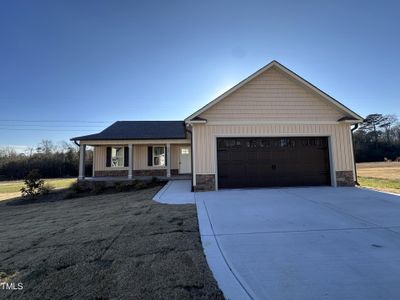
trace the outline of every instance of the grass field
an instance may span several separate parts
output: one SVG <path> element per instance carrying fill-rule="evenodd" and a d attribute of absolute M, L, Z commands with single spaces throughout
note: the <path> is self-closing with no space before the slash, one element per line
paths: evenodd
<path fill-rule="evenodd" d="M 21 186 L 22 188 L 24 184 L 22 180 L 18 180 L 20 181 L 0 181 L 0 201 L 20 196 L 20 192 Z M 76 181 L 76 178 L 58 178 L 56 179 L 45 179 L 45 183 L 49 184 L 51 186 L 56 189 L 66 188 L 70 186 L 72 183 Z"/>
<path fill-rule="evenodd" d="M 400 194 L 400 162 L 375 162 L 373 163 L 361 163 L 357 164 L 358 181 L 361 186 L 375 189 L 390 192 L 396 193 Z"/>

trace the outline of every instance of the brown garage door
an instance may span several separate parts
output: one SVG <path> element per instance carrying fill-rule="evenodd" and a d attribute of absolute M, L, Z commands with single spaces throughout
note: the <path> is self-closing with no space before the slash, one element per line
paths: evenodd
<path fill-rule="evenodd" d="M 330 185 L 330 174 L 328 141 L 327 137 L 287 137 L 283 138 L 217 138 L 217 145 L 218 173 L 218 188 L 260 187 L 287 186 L 309 186 Z"/>

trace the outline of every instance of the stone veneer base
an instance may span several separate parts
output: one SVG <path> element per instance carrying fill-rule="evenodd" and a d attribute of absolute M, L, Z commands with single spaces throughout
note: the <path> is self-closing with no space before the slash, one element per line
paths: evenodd
<path fill-rule="evenodd" d="M 215 175 L 213 174 L 197 174 L 196 177 L 196 186 L 194 186 L 194 190 L 195 192 L 206 191 L 213 191 L 216 189 L 215 180 Z M 354 179 L 352 171 L 337 171 L 336 174 L 336 182 L 338 187 L 351 187 L 355 185 Z"/>
<path fill-rule="evenodd" d="M 215 191 L 216 187 L 215 180 L 215 174 L 197 174 L 196 177 L 196 186 L 193 187 L 194 192 L 209 191 Z"/>
<path fill-rule="evenodd" d="M 338 187 L 350 187 L 355 185 L 353 174 L 353 172 L 351 171 L 336 171 L 336 182 Z"/>

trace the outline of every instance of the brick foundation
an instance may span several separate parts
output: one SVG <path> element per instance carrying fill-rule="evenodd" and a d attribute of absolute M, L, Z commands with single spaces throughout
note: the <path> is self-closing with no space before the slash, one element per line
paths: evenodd
<path fill-rule="evenodd" d="M 133 176 L 165 176 L 167 175 L 167 171 L 164 169 L 147 169 L 145 170 L 133 170 Z"/>
<path fill-rule="evenodd" d="M 94 174 L 95 177 L 127 177 L 128 175 L 128 170 L 103 170 L 101 171 L 95 171 Z M 167 173 L 166 169 L 147 169 L 145 170 L 133 170 L 133 176 L 165 176 L 168 174 Z M 178 170 L 176 169 L 171 169 L 171 175 L 178 175 Z"/>
<path fill-rule="evenodd" d="M 336 182 L 338 187 L 354 186 L 355 184 L 354 180 L 353 173 L 352 171 L 336 171 Z"/>
<path fill-rule="evenodd" d="M 206 191 L 214 191 L 216 188 L 215 179 L 215 175 L 213 174 L 205 174 L 207 175 L 201 174 L 197 174 L 196 177 L 196 186 L 194 186 L 194 190 L 195 192 Z"/>
<path fill-rule="evenodd" d="M 128 175 L 128 170 L 104 170 L 102 171 L 95 171 L 94 174 L 95 177 L 124 177 L 122 176 L 127 177 Z"/>

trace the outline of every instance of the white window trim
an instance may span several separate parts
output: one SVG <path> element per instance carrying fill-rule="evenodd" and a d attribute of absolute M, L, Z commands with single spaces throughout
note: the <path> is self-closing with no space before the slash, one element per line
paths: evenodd
<path fill-rule="evenodd" d="M 166 147 L 165 145 L 153 145 L 152 148 L 152 167 L 159 168 L 167 167 L 166 166 L 165 162 L 166 160 L 166 153 L 167 155 L 166 150 L 167 152 Z M 162 165 L 156 165 L 154 164 L 155 150 L 156 147 L 164 148 L 164 164 Z M 160 156 L 159 154 L 158 156 Z"/>
<path fill-rule="evenodd" d="M 125 147 L 123 146 L 112 146 L 111 149 L 111 157 L 110 168 L 116 169 L 119 168 L 126 168 L 124 167 L 125 165 Z M 122 148 L 122 166 L 114 166 L 112 162 L 113 160 L 113 149 L 116 148 Z"/>
<path fill-rule="evenodd" d="M 180 148 L 181 152 L 180 154 L 183 155 L 189 155 L 190 154 L 189 147 L 182 147 Z"/>

